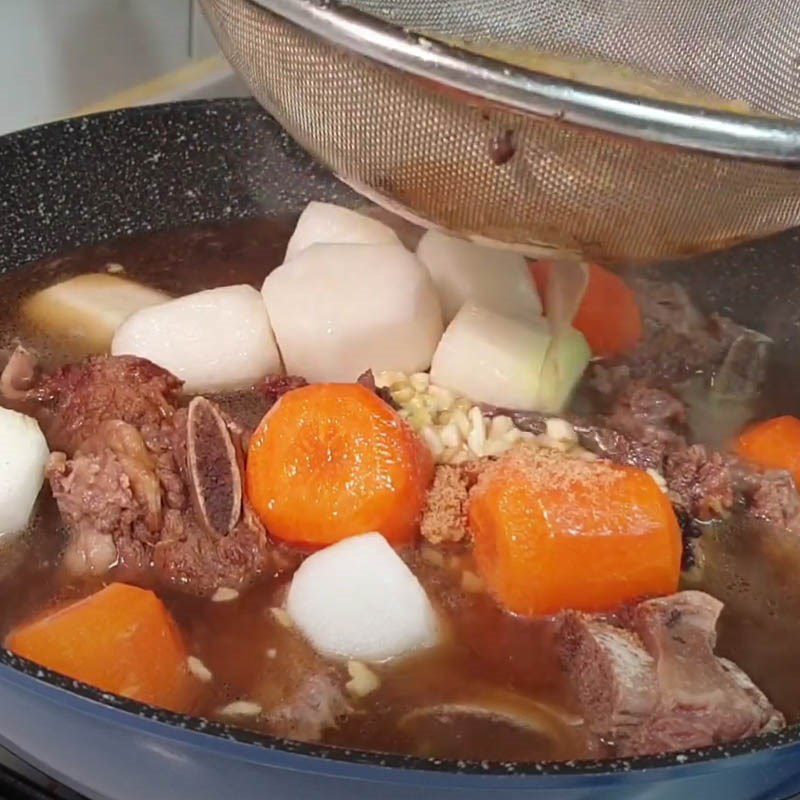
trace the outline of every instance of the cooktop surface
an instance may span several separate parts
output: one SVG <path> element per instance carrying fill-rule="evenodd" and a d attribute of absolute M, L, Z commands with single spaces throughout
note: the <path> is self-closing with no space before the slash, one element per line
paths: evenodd
<path fill-rule="evenodd" d="M 86 800 L 84 797 L 53 780 L 4 749 L 0 747 L 0 800 Z"/>

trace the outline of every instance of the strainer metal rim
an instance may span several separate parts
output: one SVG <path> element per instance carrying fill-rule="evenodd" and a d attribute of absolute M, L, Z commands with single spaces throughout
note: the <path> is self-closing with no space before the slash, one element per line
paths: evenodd
<path fill-rule="evenodd" d="M 245 0 L 265 9 L 338 46 L 386 65 L 467 93 L 473 96 L 524 112 L 653 143 L 680 147 L 711 154 L 787 165 L 800 163 L 800 123 L 784 118 L 770 118 L 707 110 L 678 103 L 653 100 L 555 77 L 508 64 L 432 40 L 333 0 Z"/>

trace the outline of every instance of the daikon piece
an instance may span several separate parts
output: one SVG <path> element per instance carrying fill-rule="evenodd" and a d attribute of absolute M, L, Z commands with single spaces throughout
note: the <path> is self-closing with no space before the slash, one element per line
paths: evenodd
<path fill-rule="evenodd" d="M 579 380 L 591 358 L 591 349 L 583 334 L 571 326 L 584 297 L 589 281 L 589 268 L 586 263 L 562 260 L 553 263 L 546 293 L 546 308 L 553 339 L 547 352 L 541 375 L 539 390 L 536 401 L 536 410 L 544 413 L 559 414 L 567 404 Z"/>
<path fill-rule="evenodd" d="M 316 244 L 307 248 L 295 258 L 285 263 L 266 278 L 262 291 L 287 373 L 301 375 L 311 382 L 350 382 L 369 368 L 376 371 L 391 370 L 412 373 L 427 369 L 442 332 L 441 314 L 438 297 L 429 275 L 417 258 L 400 245 Z"/>
<path fill-rule="evenodd" d="M 417 255 L 429 270 L 439 293 L 445 325 L 449 323 L 467 300 L 496 313 L 525 320 L 540 316 L 542 312 L 540 297 L 525 258 L 518 253 L 478 245 L 465 240 L 448 236 L 438 231 L 430 230 L 424 234 L 417 247 Z"/>
<path fill-rule="evenodd" d="M 506 408 L 531 411 L 536 410 L 542 369 L 552 338 L 549 324 L 540 317 L 524 321 L 504 316 L 467 301 L 447 328 L 435 352 L 431 368 L 431 382 L 472 400 Z"/>
<path fill-rule="evenodd" d="M 42 486 L 49 453 L 48 446 L 36 420 L 23 414 L 0 407 L 0 538 L 5 538 L 22 532 L 28 524 L 35 503 Z"/>
<path fill-rule="evenodd" d="M 294 575 L 287 597 L 286 608 L 296 627 L 323 656 L 345 660 L 352 659 L 367 662 L 380 662 L 433 646 L 439 639 L 439 621 L 428 596 L 416 577 L 380 533 L 368 533 L 344 540 L 315 553 L 306 559 Z"/>
<path fill-rule="evenodd" d="M 197 292 L 138 312 L 130 317 L 118 330 L 112 342 L 112 354 L 117 355 L 135 355 L 149 360 L 168 370 L 185 382 L 183 391 L 190 393 L 225 391 L 247 388 L 270 374 L 281 372 L 281 361 L 264 304 L 258 290 L 246 285 L 236 285 Z"/>
<path fill-rule="evenodd" d="M 546 316 L 556 337 L 564 330 L 570 328 L 579 309 L 589 283 L 589 269 L 586 263 L 563 260 L 552 263 L 546 294 Z"/>
<path fill-rule="evenodd" d="M 78 276 L 41 290 L 24 301 L 22 305 L 23 319 L 52 338 L 64 341 L 83 354 L 107 352 L 115 332 L 128 317 L 140 310 L 169 300 L 169 296 L 162 292 L 121 277 L 104 273 L 92 273 Z"/>
<path fill-rule="evenodd" d="M 293 234 L 287 246 L 285 261 L 289 260 L 311 245 L 322 243 L 378 244 L 398 244 L 399 240 L 396 234 L 388 225 L 352 210 L 330 203 L 314 201 L 308 204 L 298 220 Z"/>
<path fill-rule="evenodd" d="M 539 389 L 535 402 L 535 410 L 550 414 L 559 414 L 568 403 L 583 373 L 591 358 L 591 350 L 583 334 L 572 327 L 562 329 L 554 338 L 546 355 L 540 378 Z"/>

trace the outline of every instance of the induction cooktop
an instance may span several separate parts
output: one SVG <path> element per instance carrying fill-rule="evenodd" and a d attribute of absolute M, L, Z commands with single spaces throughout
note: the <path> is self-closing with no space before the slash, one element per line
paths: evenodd
<path fill-rule="evenodd" d="M 3 748 L 0 748 L 0 800 L 87 800 L 84 797 L 53 780 Z"/>

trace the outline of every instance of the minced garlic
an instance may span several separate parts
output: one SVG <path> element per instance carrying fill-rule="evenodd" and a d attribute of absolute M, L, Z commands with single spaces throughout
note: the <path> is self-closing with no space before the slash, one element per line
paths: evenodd
<path fill-rule="evenodd" d="M 275 620 L 283 627 L 289 629 L 293 627 L 293 620 L 287 611 L 280 607 L 271 607 L 270 612 Z"/>
<path fill-rule="evenodd" d="M 401 414 L 418 433 L 428 446 L 436 462 L 444 464 L 458 464 L 486 456 L 499 456 L 521 441 L 534 441 L 551 449 L 568 450 L 578 448 L 578 437 L 572 425 L 566 420 L 554 418 L 547 420 L 547 431 L 539 436 L 521 430 L 515 426 L 511 418 L 503 415 L 491 416 L 484 414 L 479 406 L 449 390 L 431 383 L 428 373 L 421 372 L 410 375 L 399 372 L 382 372 L 375 376 L 377 386 L 388 389 Z"/>
<path fill-rule="evenodd" d="M 263 709 L 261 705 L 252 701 L 244 700 L 237 700 L 219 709 L 217 713 L 221 716 L 232 717 L 246 717 L 257 716 L 261 714 Z"/>
<path fill-rule="evenodd" d="M 346 683 L 346 688 L 350 694 L 356 697 L 364 697 L 378 689 L 381 682 L 379 677 L 366 665 L 361 662 L 352 660 L 348 662 L 347 667 L 351 680 Z"/>
<path fill-rule="evenodd" d="M 189 671 L 192 675 L 202 682 L 207 683 L 212 681 L 213 677 L 212 673 L 200 659 L 195 656 L 188 656 L 187 663 Z"/>
<path fill-rule="evenodd" d="M 238 599 L 240 593 L 235 589 L 227 587 L 219 587 L 212 596 L 211 599 L 214 602 L 229 602 Z"/>

